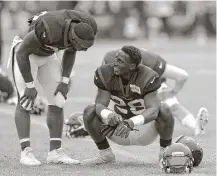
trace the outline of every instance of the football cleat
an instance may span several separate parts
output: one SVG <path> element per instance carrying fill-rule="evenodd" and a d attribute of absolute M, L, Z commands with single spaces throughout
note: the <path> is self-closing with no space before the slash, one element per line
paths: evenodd
<path fill-rule="evenodd" d="M 89 165 L 87 166 L 95 165 L 106 164 L 110 163 L 114 163 L 116 161 L 115 156 L 112 151 L 111 148 L 107 148 L 109 149 L 100 150 L 98 156 L 95 157 L 90 159 L 86 159 L 82 161 L 81 160 L 81 165 L 86 165 L 84 166 Z"/>
<path fill-rule="evenodd" d="M 79 161 L 71 158 L 66 155 L 63 150 L 63 148 L 59 148 L 59 149 L 52 150 L 52 151 L 48 153 L 47 159 L 47 163 L 50 164 L 66 164 L 70 165 L 79 164 Z"/>
<path fill-rule="evenodd" d="M 24 150 L 24 151 L 21 152 L 21 157 L 20 162 L 22 165 L 31 166 L 37 166 L 41 165 L 41 162 L 34 157 L 36 156 L 34 156 L 32 148 L 28 147 L 27 146 Z"/>
<path fill-rule="evenodd" d="M 208 123 L 208 112 L 207 108 L 203 107 L 201 107 L 198 112 L 196 120 L 196 127 L 194 132 L 195 136 L 199 135 L 203 135 L 205 134 L 205 130 L 206 126 Z"/>

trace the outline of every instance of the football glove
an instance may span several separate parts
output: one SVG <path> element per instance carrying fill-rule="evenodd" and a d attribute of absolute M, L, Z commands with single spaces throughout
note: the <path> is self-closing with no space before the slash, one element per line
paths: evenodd
<path fill-rule="evenodd" d="M 57 87 L 54 93 L 55 97 L 59 91 L 60 92 L 61 92 L 65 99 L 67 99 L 67 95 L 69 90 L 69 88 L 68 84 L 66 84 L 62 82 L 57 86 Z"/>
<path fill-rule="evenodd" d="M 132 131 L 137 129 L 133 129 L 134 127 L 134 125 L 132 121 L 130 120 L 125 120 L 121 122 L 117 127 L 115 131 L 114 135 L 119 136 L 122 138 L 127 138 L 129 135 L 131 130 Z"/>
<path fill-rule="evenodd" d="M 117 126 L 120 122 L 122 119 L 121 115 L 114 113 L 110 113 L 112 114 L 109 114 L 106 120 L 106 125 L 113 126 Z M 103 121 L 105 121 L 104 119 Z"/>
<path fill-rule="evenodd" d="M 36 91 L 35 87 L 31 88 L 27 88 L 26 86 L 24 93 L 24 94 L 20 99 L 20 103 L 22 107 L 26 109 L 30 107 L 29 111 L 30 110 L 31 110 L 34 104 L 35 99 L 37 96 L 37 89 Z"/>
<path fill-rule="evenodd" d="M 102 125 L 104 126 L 102 130 L 101 131 L 101 132 L 103 135 L 108 137 L 109 138 L 113 135 L 118 125 L 114 126 L 106 125 Z"/>

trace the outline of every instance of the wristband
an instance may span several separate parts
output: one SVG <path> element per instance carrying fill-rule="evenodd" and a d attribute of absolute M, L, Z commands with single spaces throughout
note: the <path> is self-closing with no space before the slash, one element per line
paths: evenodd
<path fill-rule="evenodd" d="M 68 84 L 69 82 L 69 78 L 67 77 L 62 77 L 62 83 Z"/>
<path fill-rule="evenodd" d="M 26 83 L 26 87 L 29 88 L 34 88 L 35 86 L 33 81 L 31 82 Z"/>
<path fill-rule="evenodd" d="M 143 115 L 138 115 L 136 116 L 135 116 L 131 118 L 130 118 L 133 122 L 135 127 L 136 126 L 143 125 L 145 123 L 145 119 Z"/>
<path fill-rule="evenodd" d="M 109 115 L 109 114 L 113 113 L 113 112 L 107 109 L 103 109 L 100 113 L 100 114 L 103 119 L 107 119 Z"/>

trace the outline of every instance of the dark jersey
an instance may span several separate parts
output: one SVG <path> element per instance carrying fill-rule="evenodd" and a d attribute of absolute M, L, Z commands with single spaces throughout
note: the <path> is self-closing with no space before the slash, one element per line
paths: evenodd
<path fill-rule="evenodd" d="M 68 42 L 68 33 L 70 25 L 70 23 L 73 23 L 86 22 L 86 18 L 92 18 L 83 12 L 72 10 L 58 10 L 60 11 L 55 11 L 43 12 L 38 15 L 34 16 L 28 21 L 30 25 L 29 26 L 29 32 L 35 29 L 35 33 L 38 39 L 42 45 L 41 48 L 34 54 L 41 55 L 50 55 L 54 53 L 55 51 L 63 49 L 70 48 L 71 44 L 69 43 Z"/>
<path fill-rule="evenodd" d="M 164 71 L 166 66 L 166 62 L 163 58 L 158 55 L 147 50 L 142 48 L 140 48 L 141 56 L 142 54 L 141 64 L 151 68 L 152 69 L 156 72 L 157 72 L 159 76 L 163 76 L 162 75 Z M 107 53 L 104 58 L 103 63 L 104 64 L 112 63 L 118 50 L 114 50 Z"/>
<path fill-rule="evenodd" d="M 94 81 L 95 85 L 99 88 L 110 92 L 111 94 L 111 99 L 115 103 L 114 108 L 115 112 L 122 115 L 123 118 L 129 118 L 135 115 L 141 114 L 145 109 L 144 104 L 144 97 L 149 93 L 157 90 L 160 86 L 161 82 L 159 76 L 156 72 L 149 68 L 145 66 L 141 65 L 139 65 L 137 69 L 130 79 L 130 81 L 125 82 L 125 81 L 121 79 L 121 77 L 114 74 L 113 68 L 111 64 L 107 64 L 98 68 L 95 73 Z"/>

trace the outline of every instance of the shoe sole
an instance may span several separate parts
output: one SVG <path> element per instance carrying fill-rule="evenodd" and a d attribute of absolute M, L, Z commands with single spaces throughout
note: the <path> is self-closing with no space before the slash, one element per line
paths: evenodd
<path fill-rule="evenodd" d="M 197 117 L 197 122 L 198 120 L 201 128 L 201 134 L 204 134 L 205 132 L 205 128 L 208 123 L 208 110 L 206 108 L 202 107 L 199 109 L 199 111 Z"/>

